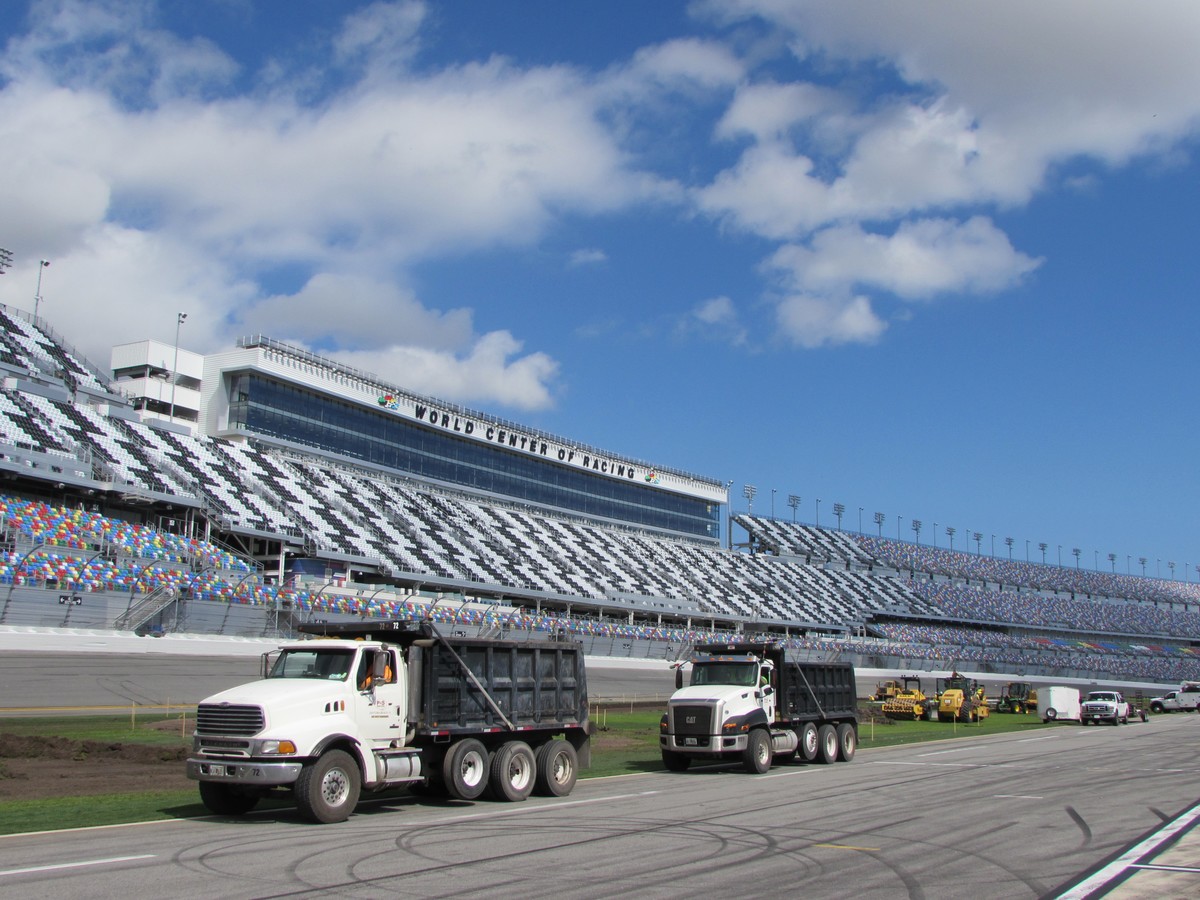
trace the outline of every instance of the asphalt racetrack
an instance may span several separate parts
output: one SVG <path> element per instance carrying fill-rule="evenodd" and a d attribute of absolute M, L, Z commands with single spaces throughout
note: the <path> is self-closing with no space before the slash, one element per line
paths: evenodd
<path fill-rule="evenodd" d="M 1194 747 L 1200 739 L 1200 716 L 1179 715 L 1118 727 L 1059 726 L 1028 737 L 998 736 L 859 752 L 853 763 L 778 766 L 756 777 L 726 765 L 581 781 L 567 799 L 534 798 L 519 804 L 419 800 L 402 793 L 384 801 L 365 800 L 349 822 L 321 827 L 303 823 L 293 811 L 256 812 L 240 820 L 213 817 L 110 828 L 0 837 L 0 896 L 75 898 L 179 897 L 474 897 L 569 898 L 717 896 L 746 893 L 816 897 L 1005 898 L 1059 896 L 1090 870 L 1169 825 L 1193 803 L 1200 774 Z M 1113 893 L 1108 896 L 1192 896 L 1161 885 L 1150 894 Z"/>
<path fill-rule="evenodd" d="M 291 810 L 256 812 L 239 821 L 216 817 L 0 838 L 0 898 L 37 895 L 59 898 L 154 897 L 658 897 L 742 893 L 871 898 L 1200 897 L 1200 758 L 1200 714 L 1156 716 L 1116 728 L 1063 725 L 1025 735 L 1001 735 L 863 751 L 849 764 L 780 765 L 757 777 L 729 765 L 580 781 L 571 797 L 511 803 L 434 801 L 393 793 L 385 800 L 364 799 L 349 822 L 326 826 L 307 825 Z M 209 693 L 258 676 L 257 647 L 235 656 L 208 656 L 202 643 L 187 653 L 17 649 L 10 643 L 0 651 L 0 709 L 43 715 L 52 710 L 193 705 Z M 674 681 L 666 666 L 589 659 L 589 689 L 593 698 L 668 696 Z M 870 694 L 876 673 L 859 673 L 859 694 Z"/>

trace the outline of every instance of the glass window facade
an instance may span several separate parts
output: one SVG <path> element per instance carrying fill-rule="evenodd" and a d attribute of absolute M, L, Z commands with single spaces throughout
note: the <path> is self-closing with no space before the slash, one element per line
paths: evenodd
<path fill-rule="evenodd" d="M 426 428 L 393 413 L 372 409 L 248 372 L 230 376 L 229 428 L 308 446 L 417 476 L 549 507 L 653 529 L 719 540 L 719 504 L 564 466 L 545 459 L 467 440 L 446 432 Z"/>

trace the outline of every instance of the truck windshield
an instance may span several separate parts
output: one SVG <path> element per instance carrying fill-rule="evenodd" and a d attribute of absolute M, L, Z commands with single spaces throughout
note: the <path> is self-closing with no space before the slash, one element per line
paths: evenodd
<path fill-rule="evenodd" d="M 1090 701 L 1116 701 L 1116 694 L 1105 692 L 1093 692 L 1088 695 L 1087 699 Z"/>
<path fill-rule="evenodd" d="M 267 678 L 305 678 L 329 680 L 345 680 L 350 670 L 355 653 L 350 650 L 329 648 L 323 649 L 284 650 L 276 661 Z"/>
<path fill-rule="evenodd" d="M 693 664 L 691 679 L 691 685 L 722 685 L 755 686 L 758 667 L 755 662 L 704 662 Z"/>

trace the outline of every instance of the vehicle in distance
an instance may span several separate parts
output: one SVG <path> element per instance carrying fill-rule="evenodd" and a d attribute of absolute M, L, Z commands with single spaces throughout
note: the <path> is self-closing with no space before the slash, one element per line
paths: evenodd
<path fill-rule="evenodd" d="M 1093 723 L 1108 722 L 1114 725 L 1127 723 L 1130 710 L 1129 705 L 1121 692 L 1112 690 L 1089 692 L 1081 707 L 1081 720 L 1085 725 Z"/>
<path fill-rule="evenodd" d="M 1155 697 L 1150 700 L 1150 711 L 1158 713 L 1181 711 L 1200 711 L 1200 684 L 1184 682 L 1178 691 L 1172 691 L 1160 697 Z"/>
<path fill-rule="evenodd" d="M 1081 703 L 1079 690 L 1073 687 L 1057 686 L 1041 687 L 1038 692 L 1038 703 L 1037 712 L 1043 723 L 1067 721 L 1081 721 Z"/>

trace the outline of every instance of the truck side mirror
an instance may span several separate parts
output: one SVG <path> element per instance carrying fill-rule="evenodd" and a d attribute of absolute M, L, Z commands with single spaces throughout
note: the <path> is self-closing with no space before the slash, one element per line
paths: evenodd
<path fill-rule="evenodd" d="M 372 662 L 372 683 L 376 685 L 387 682 L 390 669 L 389 660 L 390 654 L 386 652 L 380 652 L 375 654 Z"/>

